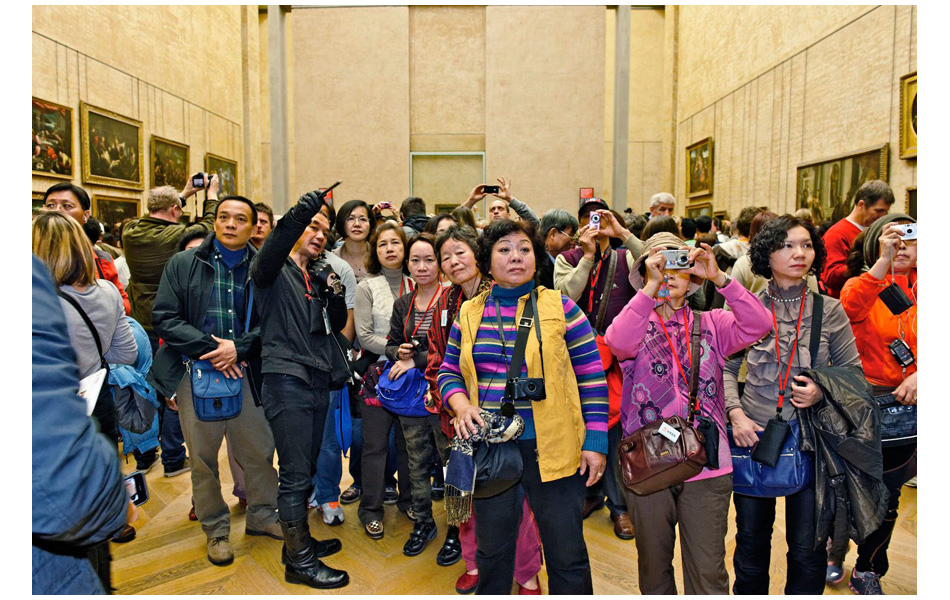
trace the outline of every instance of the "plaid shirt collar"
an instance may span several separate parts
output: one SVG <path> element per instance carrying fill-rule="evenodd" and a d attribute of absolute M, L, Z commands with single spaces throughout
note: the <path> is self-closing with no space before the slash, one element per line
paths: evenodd
<path fill-rule="evenodd" d="M 214 269 L 214 280 L 212 292 L 212 302 L 209 308 L 208 316 L 211 321 L 214 335 L 224 339 L 235 339 L 239 333 L 243 333 L 243 323 L 239 321 L 235 298 L 243 304 L 245 281 L 243 277 L 235 277 L 234 272 L 247 263 L 250 257 L 250 252 L 245 248 L 243 258 L 230 270 L 224 262 L 221 252 L 217 247 L 213 247 L 211 263 Z"/>

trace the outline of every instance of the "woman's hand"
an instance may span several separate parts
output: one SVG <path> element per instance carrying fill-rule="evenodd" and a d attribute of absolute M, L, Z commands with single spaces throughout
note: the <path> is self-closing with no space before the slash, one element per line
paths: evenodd
<path fill-rule="evenodd" d="M 467 398 L 460 394 L 456 394 L 450 400 L 450 404 L 456 416 L 453 422 L 457 436 L 465 439 L 469 439 L 471 435 L 476 433 L 486 425 L 480 416 L 480 410 L 469 402 Z"/>
<path fill-rule="evenodd" d="M 646 283 L 642 290 L 650 297 L 656 297 L 664 278 L 663 269 L 666 263 L 665 257 L 660 252 L 662 248 L 654 248 L 650 251 L 650 255 L 644 262 L 646 269 Z"/>
<path fill-rule="evenodd" d="M 397 355 L 400 360 L 406 360 L 411 359 L 415 354 L 414 346 L 410 343 L 403 343 L 399 346 Z"/>
<path fill-rule="evenodd" d="M 742 447 L 753 447 L 759 440 L 756 432 L 765 430 L 747 417 L 741 408 L 736 408 L 729 412 L 729 419 L 733 429 L 733 437 L 737 446 Z"/>
<path fill-rule="evenodd" d="M 790 400 L 795 407 L 800 408 L 806 408 L 812 406 L 823 399 L 823 394 L 820 387 L 814 381 L 808 377 L 803 375 L 798 375 L 793 378 L 795 382 L 805 383 L 804 386 L 794 383 L 790 386 L 792 395 Z"/>
<path fill-rule="evenodd" d="M 618 239 L 624 241 L 631 236 L 630 231 L 623 226 L 609 210 L 601 210 L 597 211 L 601 216 L 601 225 L 600 232 L 609 237 Z"/>
<path fill-rule="evenodd" d="M 689 249 L 689 260 L 695 263 L 689 270 L 690 274 L 714 281 L 717 286 L 724 282 L 725 276 L 719 269 L 711 248 L 708 244 L 700 244 L 699 246 Z"/>
<path fill-rule="evenodd" d="M 606 463 L 606 456 L 602 453 L 591 451 L 585 451 L 581 450 L 580 465 L 579 471 L 582 476 L 589 471 L 586 486 L 589 487 L 601 479 L 604 474 Z"/>
<path fill-rule="evenodd" d="M 414 368 L 414 364 L 411 359 L 403 359 L 394 363 L 389 372 L 389 376 L 390 380 L 395 381 L 410 369 Z"/>
<path fill-rule="evenodd" d="M 900 403 L 904 405 L 917 405 L 917 371 L 906 377 L 902 383 L 895 389 L 894 394 L 895 399 Z"/>

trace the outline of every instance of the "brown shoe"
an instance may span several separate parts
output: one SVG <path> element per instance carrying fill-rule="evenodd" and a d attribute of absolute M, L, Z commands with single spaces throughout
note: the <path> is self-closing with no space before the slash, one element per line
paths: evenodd
<path fill-rule="evenodd" d="M 594 497 L 587 497 L 585 499 L 582 511 L 582 518 L 586 519 L 594 512 L 604 507 L 605 503 L 605 499 L 602 497 L 598 498 Z"/>
<path fill-rule="evenodd" d="M 221 537 L 209 538 L 207 542 L 207 555 L 210 562 L 217 566 L 224 566 L 232 563 L 234 558 L 233 553 L 228 536 L 219 536 Z"/>
<path fill-rule="evenodd" d="M 245 533 L 248 535 L 257 536 L 267 536 L 279 540 L 283 540 L 283 533 L 278 520 L 273 522 L 273 523 L 253 525 L 246 523 Z"/>
<path fill-rule="evenodd" d="M 613 517 L 614 523 L 614 532 L 617 537 L 623 540 L 627 540 L 634 539 L 635 535 L 634 528 L 630 516 L 625 512 Z"/>

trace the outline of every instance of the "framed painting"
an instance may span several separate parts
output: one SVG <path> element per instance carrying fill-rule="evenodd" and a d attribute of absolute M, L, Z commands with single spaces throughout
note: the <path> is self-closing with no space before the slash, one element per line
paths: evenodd
<path fill-rule="evenodd" d="M 801 165 L 797 169 L 796 204 L 798 208 L 810 208 L 817 225 L 829 220 L 836 222 L 851 212 L 855 194 L 864 182 L 878 179 L 888 181 L 888 144 Z"/>
<path fill-rule="evenodd" d="M 219 197 L 236 194 L 238 189 L 237 170 L 237 162 L 209 153 L 205 156 L 205 169 L 208 174 L 217 174 L 220 182 L 219 193 Z"/>
<path fill-rule="evenodd" d="M 729 219 L 728 214 L 726 210 L 721 210 L 723 211 L 714 211 L 713 213 L 713 217 L 719 218 L 721 220 L 727 220 Z"/>
<path fill-rule="evenodd" d="M 82 181 L 86 183 L 138 190 L 144 190 L 143 145 L 142 122 L 84 103 L 80 104 L 81 133 Z"/>
<path fill-rule="evenodd" d="M 150 147 L 151 162 L 150 166 L 151 178 L 151 187 L 169 185 L 180 191 L 185 187 L 189 173 L 189 146 L 152 135 Z"/>
<path fill-rule="evenodd" d="M 456 204 L 435 204 L 434 208 L 435 210 L 435 214 L 437 215 L 445 213 L 446 214 L 450 214 L 460 205 Z"/>
<path fill-rule="evenodd" d="M 32 97 L 32 174 L 47 177 L 59 178 L 68 180 L 74 178 L 73 129 L 73 112 L 71 108 Z"/>
<path fill-rule="evenodd" d="M 711 195 L 713 190 L 713 139 L 709 137 L 686 148 L 686 162 L 687 166 L 686 181 L 686 196 L 691 198 Z"/>
<path fill-rule="evenodd" d="M 32 194 L 32 213 L 34 216 L 43 208 L 43 204 L 45 193 L 41 192 L 33 191 Z"/>
<path fill-rule="evenodd" d="M 707 216 L 712 217 L 714 215 L 712 202 L 703 202 L 701 203 L 694 204 L 686 206 L 686 216 L 689 218 L 695 219 L 700 216 Z"/>
<path fill-rule="evenodd" d="M 906 188 L 905 207 L 905 214 L 906 214 L 917 220 L 917 197 L 916 199 L 917 186 Z"/>
<path fill-rule="evenodd" d="M 583 187 L 579 189 L 579 199 L 582 200 L 592 198 L 594 197 L 594 187 Z"/>
<path fill-rule="evenodd" d="M 900 132 L 900 159 L 917 158 L 917 75 L 916 71 L 901 78 L 900 111 L 901 115 Z"/>
<path fill-rule="evenodd" d="M 92 199 L 92 215 L 103 224 L 112 225 L 122 221 L 127 218 L 138 218 L 140 211 L 140 200 L 136 198 L 115 197 L 100 195 L 94 195 Z"/>

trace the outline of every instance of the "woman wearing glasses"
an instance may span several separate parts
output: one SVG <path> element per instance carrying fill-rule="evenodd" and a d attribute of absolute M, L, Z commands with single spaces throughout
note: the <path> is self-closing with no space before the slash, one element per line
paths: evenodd
<path fill-rule="evenodd" d="M 374 219 L 370 218 L 370 209 L 368 204 L 361 200 L 350 200 L 341 207 L 335 223 L 336 232 L 344 242 L 332 252 L 346 261 L 352 268 L 358 284 L 367 275 L 366 266 L 366 260 L 369 253 L 369 246 L 367 241 L 375 229 L 376 224 Z"/>

